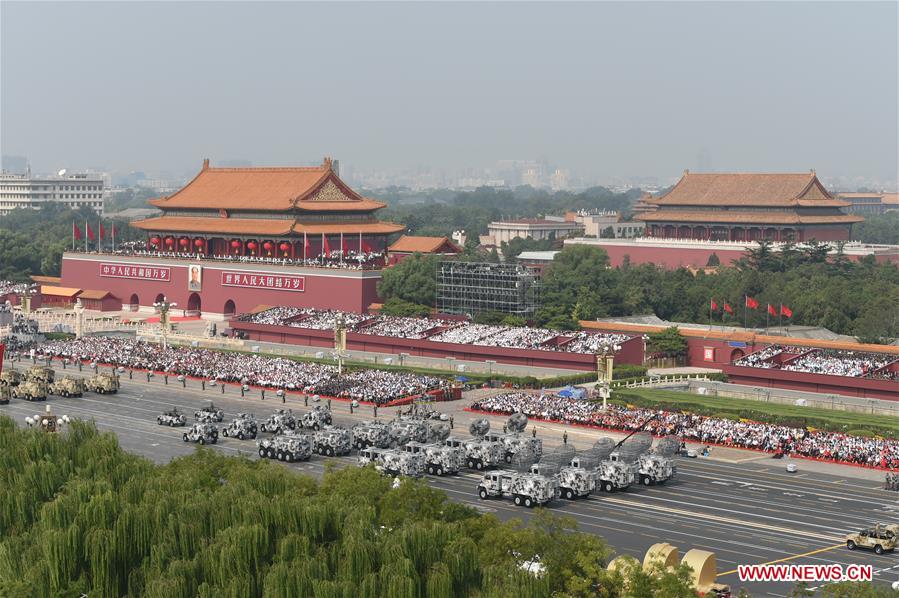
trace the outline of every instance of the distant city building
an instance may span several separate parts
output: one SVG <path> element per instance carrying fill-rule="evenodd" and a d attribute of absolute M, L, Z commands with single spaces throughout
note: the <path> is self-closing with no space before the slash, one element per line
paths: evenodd
<path fill-rule="evenodd" d="M 556 169 L 550 177 L 550 186 L 553 191 L 558 191 L 567 189 L 570 187 L 569 182 L 569 171 L 561 169 Z"/>
<path fill-rule="evenodd" d="M 437 237 L 402 235 L 387 248 L 389 265 L 395 264 L 416 253 L 443 256 L 454 256 L 462 252 L 462 248 L 447 237 Z"/>
<path fill-rule="evenodd" d="M 583 231 L 584 225 L 574 221 L 572 212 L 572 219 L 546 217 L 492 222 L 488 226 L 488 236 L 491 241 L 488 245 L 500 246 L 502 242 L 508 242 L 514 238 L 530 238 L 535 240 L 560 239 L 569 236 L 570 234 Z"/>
<path fill-rule="evenodd" d="M 538 303 L 539 287 L 537 274 L 529 268 L 519 264 L 505 263 L 485 263 L 448 261 L 441 263 L 437 273 L 437 308 L 440 313 L 474 315 L 486 312 L 499 312 L 529 317 L 533 316 Z"/>
<path fill-rule="evenodd" d="M 7 155 L 2 155 L 2 172 L 8 174 L 25 174 L 28 168 L 28 162 L 27 157 L 23 156 Z"/>
<path fill-rule="evenodd" d="M 36 209 L 48 202 L 59 202 L 73 208 L 86 206 L 101 214 L 103 213 L 103 205 L 106 192 L 103 176 L 91 174 L 78 174 L 54 176 L 34 177 L 29 172 L 23 175 L 13 174 L 0 174 L 0 215 L 5 215 L 15 209 L 27 208 Z"/>
<path fill-rule="evenodd" d="M 645 228 L 645 224 L 641 222 L 620 222 L 620 216 L 616 211 L 580 211 L 574 215 L 574 221 L 583 225 L 585 237 L 601 237 L 611 228 L 611 238 L 631 238 L 641 236 Z"/>
<path fill-rule="evenodd" d="M 842 212 L 850 204 L 831 195 L 819 181 L 814 171 L 795 174 L 697 173 L 685 172 L 679 182 L 666 194 L 645 201 L 656 205 L 658 209 L 637 214 L 636 219 L 646 223 L 646 235 L 654 238 L 726 241 L 753 241 L 761 239 L 776 241 L 804 241 L 815 239 L 823 242 L 851 239 L 851 226 L 864 218 Z"/>
<path fill-rule="evenodd" d="M 850 204 L 845 209 L 846 213 L 862 215 L 880 215 L 886 212 L 899 210 L 899 193 L 869 192 L 849 192 L 837 194 L 837 198 Z"/>

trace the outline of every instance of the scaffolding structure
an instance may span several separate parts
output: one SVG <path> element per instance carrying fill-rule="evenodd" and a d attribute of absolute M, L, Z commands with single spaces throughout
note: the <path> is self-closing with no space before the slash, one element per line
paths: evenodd
<path fill-rule="evenodd" d="M 539 281 L 534 271 L 520 264 L 447 261 L 440 263 L 437 273 L 437 308 L 441 313 L 474 315 L 485 312 L 498 312 L 522 316 L 528 318 L 534 316 L 539 300 Z"/>

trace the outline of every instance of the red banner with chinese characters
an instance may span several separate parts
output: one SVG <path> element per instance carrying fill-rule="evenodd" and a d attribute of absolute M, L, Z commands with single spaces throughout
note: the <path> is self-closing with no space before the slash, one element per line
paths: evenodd
<path fill-rule="evenodd" d="M 224 286 L 241 287 L 274 290 L 281 290 L 301 292 L 305 291 L 305 277 L 299 276 L 290 276 L 277 274 L 255 273 L 251 273 L 236 271 L 226 271 L 222 273 L 221 284 Z"/>
<path fill-rule="evenodd" d="M 100 263 L 100 276 L 104 277 L 123 278 L 135 280 L 166 281 L 170 281 L 171 271 L 170 267 L 160 267 L 149 265 L 137 264 Z"/>

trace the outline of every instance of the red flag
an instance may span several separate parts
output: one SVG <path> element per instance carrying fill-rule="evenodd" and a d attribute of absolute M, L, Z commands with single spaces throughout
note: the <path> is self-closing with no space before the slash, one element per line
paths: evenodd
<path fill-rule="evenodd" d="M 96 239 L 95 234 L 89 223 L 86 223 L 87 236 L 91 241 L 95 241 Z"/>
<path fill-rule="evenodd" d="M 322 253 L 326 255 L 330 255 L 330 247 L 327 235 L 323 235 L 323 242 Z"/>
<path fill-rule="evenodd" d="M 73 225 L 72 230 L 74 239 L 77 240 L 81 240 L 82 238 L 81 230 L 80 229 L 74 221 L 73 220 Z"/>
<path fill-rule="evenodd" d="M 756 309 L 759 307 L 759 303 L 754 299 L 752 297 L 746 296 L 745 305 L 748 308 L 752 309 Z"/>
<path fill-rule="evenodd" d="M 734 313 L 732 308 L 726 301 L 724 304 L 724 308 L 723 308 L 726 313 L 733 315 Z"/>
<path fill-rule="evenodd" d="M 362 251 L 368 253 L 370 253 L 372 250 L 371 246 L 365 241 L 363 239 L 362 244 Z"/>
<path fill-rule="evenodd" d="M 343 255 L 344 254 L 345 255 L 349 253 L 347 242 L 345 238 L 342 238 L 342 245 L 341 250 Z"/>
<path fill-rule="evenodd" d="M 718 311 L 719 307 L 715 300 L 713 299 L 711 299 L 710 305 L 710 309 L 713 311 Z"/>
<path fill-rule="evenodd" d="M 105 238 L 105 230 L 101 220 L 99 227 L 99 237 L 101 240 Z"/>
<path fill-rule="evenodd" d="M 782 316 L 786 316 L 787 318 L 791 318 L 793 314 L 792 310 L 787 306 L 782 304 L 781 303 L 780 309 L 780 313 Z"/>
<path fill-rule="evenodd" d="M 777 317 L 777 310 L 770 304 L 767 305 L 767 313 L 774 317 Z"/>

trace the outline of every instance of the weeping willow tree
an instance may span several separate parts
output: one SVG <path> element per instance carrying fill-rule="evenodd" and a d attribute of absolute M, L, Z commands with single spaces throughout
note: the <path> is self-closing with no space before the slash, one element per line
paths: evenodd
<path fill-rule="evenodd" d="M 0 597 L 88 595 L 92 597 L 145 596 L 163 598 L 223 597 L 448 598 L 456 596 L 532 596 L 619 595 L 621 582 L 607 577 L 604 566 L 611 554 L 597 537 L 577 532 L 572 521 L 541 514 L 526 525 L 519 521 L 504 522 L 447 501 L 446 494 L 418 481 L 405 481 L 397 488 L 373 470 L 352 467 L 327 471 L 322 482 L 290 472 L 272 461 L 230 457 L 205 449 L 162 466 L 123 451 L 114 435 L 99 433 L 93 425 L 75 421 L 65 433 L 53 435 L 16 427 L 8 417 L 0 417 Z M 542 561 L 546 572 L 536 575 L 523 570 L 523 561 Z"/>

